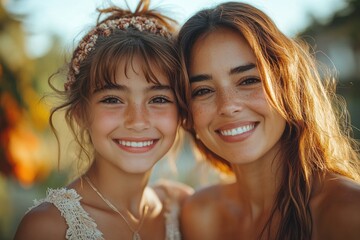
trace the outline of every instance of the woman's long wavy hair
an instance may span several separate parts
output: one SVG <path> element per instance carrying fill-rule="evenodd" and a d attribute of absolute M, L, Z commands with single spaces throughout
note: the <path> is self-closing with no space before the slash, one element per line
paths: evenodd
<path fill-rule="evenodd" d="M 130 67 L 134 69 L 132 65 L 134 57 L 138 57 L 143 60 L 142 69 L 145 76 L 149 82 L 158 83 L 157 77 L 154 73 L 154 66 L 161 70 L 169 80 L 170 86 L 174 91 L 177 87 L 180 65 L 174 42 L 174 38 L 168 38 L 155 34 L 142 31 L 129 27 L 130 28 L 115 31 L 107 37 L 99 36 L 93 49 L 85 59 L 81 62 L 79 72 L 76 76 L 75 80 L 70 89 L 58 88 L 55 82 L 55 76 L 63 71 L 61 70 L 53 75 L 49 79 L 49 85 L 61 99 L 61 104 L 52 108 L 49 120 L 50 126 L 56 137 L 58 144 L 59 151 L 58 158 L 60 161 L 60 140 L 56 129 L 54 125 L 54 114 L 60 111 L 64 111 L 66 121 L 80 150 L 77 155 L 81 161 L 78 161 L 78 170 L 87 166 L 91 163 L 93 156 L 91 140 L 87 129 L 90 119 L 88 119 L 88 103 L 94 89 L 106 85 L 113 85 L 116 81 L 115 77 L 119 64 L 125 62 L 124 72 Z M 176 21 L 154 10 L 149 9 L 149 0 L 140 0 L 139 4 L 134 12 L 116 7 L 112 7 L 99 10 L 99 17 L 95 27 L 110 19 L 114 20 L 119 18 L 140 16 L 146 18 L 153 18 L 157 19 L 159 24 L 166 27 L 171 35 L 174 35 L 178 29 Z M 176 98 L 179 109 L 180 117 L 184 117 L 185 107 L 180 97 L 176 94 Z M 66 66 L 65 71 L 69 71 L 71 62 Z M 84 164 L 82 160 L 89 160 Z"/>
<path fill-rule="evenodd" d="M 336 84 L 333 78 L 322 79 L 318 66 L 308 45 L 298 39 L 291 39 L 282 34 L 270 18 L 260 10 L 250 5 L 237 2 L 227 2 L 212 8 L 200 11 L 190 18 L 181 28 L 178 37 L 178 45 L 181 62 L 183 69 L 179 92 L 189 107 L 191 99 L 187 70 L 191 61 L 191 51 L 196 41 L 219 28 L 226 28 L 234 30 L 244 37 L 255 54 L 258 67 L 268 101 L 282 116 L 287 122 L 286 127 L 281 139 L 282 146 L 283 176 L 273 208 L 272 214 L 259 237 L 262 238 L 267 231 L 267 238 L 275 234 L 270 232 L 271 224 L 275 212 L 279 212 L 281 217 L 276 234 L 276 239 L 310 239 L 312 231 L 312 219 L 309 204 L 314 178 L 323 176 L 329 172 L 340 174 L 359 181 L 359 166 L 358 143 L 351 138 L 351 129 L 347 117 L 348 113 L 343 102 L 336 96 L 335 89 Z M 187 117 L 183 123 L 184 127 L 193 135 L 196 146 L 211 163 L 220 170 L 228 173 L 232 172 L 229 162 L 223 159 L 209 149 L 196 138 L 190 109 L 188 108 Z"/>

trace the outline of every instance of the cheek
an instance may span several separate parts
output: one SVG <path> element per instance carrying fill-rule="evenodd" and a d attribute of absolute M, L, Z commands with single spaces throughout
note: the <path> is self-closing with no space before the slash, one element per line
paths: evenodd
<path fill-rule="evenodd" d="M 278 137 L 276 136 L 281 135 L 284 130 L 286 123 L 285 119 L 272 107 L 266 98 L 265 93 L 262 91 L 257 91 L 252 94 L 253 99 L 255 99 L 252 106 L 255 109 L 263 115 L 264 115 L 267 120 L 266 122 L 269 122 L 268 126 L 269 130 L 274 137 Z"/>
<path fill-rule="evenodd" d="M 247 99 L 260 101 L 263 102 L 261 101 L 266 101 L 266 96 L 264 91 L 262 87 L 258 87 L 258 88 L 251 91 L 247 93 Z"/>
<path fill-rule="evenodd" d="M 267 114 L 267 115 L 271 113 L 272 109 L 271 105 L 269 104 L 267 100 L 264 92 L 262 88 L 260 89 L 259 87 L 259 89 L 248 94 L 248 99 L 252 107 L 252 108 L 257 109 L 257 111 L 264 113 L 262 114 Z"/>
<path fill-rule="evenodd" d="M 118 126 L 120 122 L 123 118 L 119 112 L 109 111 L 96 111 L 98 112 L 94 112 L 91 118 L 91 123 L 90 125 L 91 131 L 98 131 L 98 130 L 102 131 L 106 130 L 110 130 L 116 126 Z"/>
<path fill-rule="evenodd" d="M 213 117 L 213 111 L 217 108 L 209 104 L 202 104 L 194 103 L 192 104 L 191 105 L 191 109 L 190 109 L 193 119 L 194 123 L 194 127 L 195 129 L 199 129 L 204 127 L 209 123 L 209 119 L 212 119 Z"/>
<path fill-rule="evenodd" d="M 179 123 L 179 116 L 178 111 L 176 107 L 172 107 L 174 108 L 168 109 L 165 111 L 158 112 L 152 115 L 152 120 L 155 124 L 161 128 L 164 133 L 169 134 L 175 134 L 177 130 Z"/>

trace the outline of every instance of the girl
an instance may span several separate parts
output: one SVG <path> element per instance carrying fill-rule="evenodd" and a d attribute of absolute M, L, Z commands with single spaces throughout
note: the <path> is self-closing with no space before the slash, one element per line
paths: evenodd
<path fill-rule="evenodd" d="M 177 211 L 183 198 L 191 193 L 191 189 L 180 184 L 169 184 L 151 188 L 147 186 L 151 170 L 156 162 L 166 154 L 173 144 L 179 127 L 181 101 L 174 93 L 179 66 L 172 38 L 174 30 L 173 23 L 170 19 L 154 11 L 149 10 L 149 1 L 143 0 L 138 5 L 134 13 L 116 7 L 100 10 L 99 20 L 103 13 L 108 16 L 97 24 L 80 42 L 73 54 L 70 64 L 64 91 L 56 90 L 66 98 L 63 104 L 53 109 L 51 116 L 60 110 L 66 110 L 65 117 L 74 134 L 76 141 L 80 144 L 82 154 L 92 159 L 91 164 L 86 172 L 65 188 L 49 189 L 46 198 L 39 202 L 23 217 L 14 239 L 181 239 L 178 227 Z"/>
<path fill-rule="evenodd" d="M 197 13 L 184 24 L 179 33 L 178 45 L 184 70 L 182 83 L 178 90 L 190 107 L 184 126 L 192 133 L 197 146 L 210 162 L 223 172 L 234 174 L 235 181 L 229 184 L 220 184 L 198 191 L 185 202 L 182 214 L 182 231 L 185 239 L 348 239 L 360 239 L 360 186 L 358 144 L 349 137 L 338 118 L 335 102 L 335 89 L 329 80 L 322 80 L 312 57 L 303 43 L 286 37 L 263 12 L 247 4 L 235 2 L 228 2 Z"/>

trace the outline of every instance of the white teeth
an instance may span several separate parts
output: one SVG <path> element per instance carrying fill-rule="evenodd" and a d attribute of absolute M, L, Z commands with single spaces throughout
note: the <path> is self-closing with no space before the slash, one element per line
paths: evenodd
<path fill-rule="evenodd" d="M 222 130 L 220 131 L 221 135 L 228 136 L 233 136 L 237 135 L 242 134 L 251 130 L 254 129 L 255 125 L 256 124 L 250 124 L 252 125 L 248 125 L 232 129 L 226 130 Z"/>
<path fill-rule="evenodd" d="M 122 141 L 117 142 L 121 145 L 129 147 L 139 147 L 139 148 L 148 146 L 152 145 L 154 141 L 153 140 L 140 142 L 127 141 L 121 140 Z"/>

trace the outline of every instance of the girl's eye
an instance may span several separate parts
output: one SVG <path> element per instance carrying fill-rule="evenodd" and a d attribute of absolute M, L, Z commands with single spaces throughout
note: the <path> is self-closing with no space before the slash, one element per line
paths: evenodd
<path fill-rule="evenodd" d="M 168 97 L 164 96 L 159 96 L 152 98 L 149 103 L 159 104 L 172 103 L 172 102 Z"/>
<path fill-rule="evenodd" d="M 116 97 L 107 97 L 105 98 L 100 101 L 101 103 L 110 104 L 118 104 L 123 102 L 118 98 Z"/>
<path fill-rule="evenodd" d="M 201 88 L 199 89 L 195 89 L 192 93 L 192 97 L 202 96 L 210 93 L 213 92 L 213 91 L 207 88 Z"/>
<path fill-rule="evenodd" d="M 246 79 L 241 81 L 240 84 L 241 85 L 248 85 L 255 84 L 260 82 L 262 81 L 258 78 L 254 77 L 248 77 L 250 78 L 246 78 Z"/>

